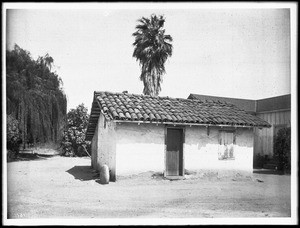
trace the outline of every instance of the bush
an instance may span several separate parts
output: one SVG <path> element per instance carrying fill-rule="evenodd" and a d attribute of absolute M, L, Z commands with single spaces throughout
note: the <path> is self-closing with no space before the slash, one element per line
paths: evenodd
<path fill-rule="evenodd" d="M 84 107 L 84 104 L 80 104 L 76 109 L 72 109 L 68 112 L 67 117 L 67 119 L 68 123 L 67 128 L 64 132 L 62 143 L 62 148 L 63 152 L 62 153 L 63 156 L 87 156 L 87 152 L 86 154 L 84 147 L 88 152 L 90 149 L 90 142 L 86 141 L 85 140 L 85 136 L 87 128 L 89 116 L 87 113 L 87 109 L 88 108 Z"/>
<path fill-rule="evenodd" d="M 256 154 L 254 158 L 253 165 L 254 168 L 263 168 L 263 166 L 266 162 L 266 158 L 265 157 L 260 155 L 261 154 Z"/>
<path fill-rule="evenodd" d="M 10 157 L 14 157 L 19 153 L 19 149 L 20 145 L 22 142 L 20 133 L 19 128 L 19 124 L 17 120 L 12 116 L 11 115 L 7 115 L 7 146 L 8 156 Z"/>
<path fill-rule="evenodd" d="M 291 169 L 291 131 L 290 127 L 286 128 L 280 129 L 275 137 L 274 146 L 275 147 L 274 152 L 274 158 L 278 164 L 278 170 L 282 171 L 286 173 L 290 173 Z"/>

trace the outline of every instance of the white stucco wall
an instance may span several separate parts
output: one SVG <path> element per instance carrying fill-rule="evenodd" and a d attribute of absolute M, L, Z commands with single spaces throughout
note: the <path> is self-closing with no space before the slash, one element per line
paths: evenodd
<path fill-rule="evenodd" d="M 126 123 L 117 123 L 109 121 L 105 121 L 103 116 L 100 115 L 97 128 L 92 143 L 93 150 L 97 149 L 97 157 L 93 152 L 92 159 L 92 164 L 99 170 L 103 164 L 107 164 L 112 172 L 117 175 L 121 175 L 136 174 L 149 171 L 160 172 L 164 172 L 165 168 L 165 125 Z M 184 168 L 191 171 L 214 171 L 235 170 L 253 172 L 253 129 L 245 128 L 236 128 L 235 131 L 234 160 L 218 160 L 219 142 L 219 131 L 227 128 L 214 127 L 210 127 L 208 136 L 206 127 L 202 126 L 186 126 L 184 132 L 185 138 L 183 148 Z"/>
<path fill-rule="evenodd" d="M 116 169 L 117 175 L 137 174 L 138 173 L 150 171 L 160 172 L 164 172 L 164 153 L 165 149 L 164 140 L 164 126 L 162 125 L 148 124 L 126 123 L 117 124 L 116 131 L 116 143 Z"/>
<path fill-rule="evenodd" d="M 98 120 L 98 122 L 92 142 L 92 165 L 94 169 L 98 170 L 105 164 L 110 168 L 108 169 L 111 171 L 111 175 L 114 179 L 115 171 L 115 157 L 116 147 L 115 126 L 115 122 L 110 121 L 106 121 L 103 115 L 101 113 Z"/>
<path fill-rule="evenodd" d="M 91 165 L 93 169 L 97 169 L 97 156 L 98 150 L 97 146 L 98 138 L 98 123 L 95 131 L 94 134 L 94 135 L 91 142 Z"/>
<path fill-rule="evenodd" d="M 210 127 L 208 136 L 206 127 L 200 126 L 185 127 L 184 160 L 184 168 L 188 170 L 193 170 L 202 171 L 209 170 L 226 171 L 233 170 L 253 172 L 253 129 L 245 128 L 239 128 L 235 129 L 236 144 L 234 146 L 235 160 L 218 160 L 219 142 L 219 130 L 226 130 L 226 128 L 214 127 Z M 165 126 L 161 125 L 147 124 L 124 123 L 116 125 L 116 169 L 117 175 L 135 174 L 148 171 L 164 172 L 165 168 Z"/>
<path fill-rule="evenodd" d="M 245 171 L 252 172 L 253 168 L 253 130 L 246 128 L 236 128 L 236 143 L 234 146 L 235 160 L 218 160 L 219 142 L 219 130 L 222 128 L 214 127 L 210 127 L 208 136 L 206 127 L 199 126 L 195 126 L 191 127 L 186 127 L 185 135 L 184 154 L 184 165 L 185 169 L 190 170 L 240 170 Z M 223 128 L 224 131 L 227 128 Z"/>

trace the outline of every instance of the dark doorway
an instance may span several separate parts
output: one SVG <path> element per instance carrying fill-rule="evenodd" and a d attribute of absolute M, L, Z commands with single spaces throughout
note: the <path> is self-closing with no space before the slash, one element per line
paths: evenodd
<path fill-rule="evenodd" d="M 167 128 L 167 135 L 166 146 L 167 144 L 166 153 L 166 176 L 182 176 L 183 174 L 183 129 L 171 128 Z"/>

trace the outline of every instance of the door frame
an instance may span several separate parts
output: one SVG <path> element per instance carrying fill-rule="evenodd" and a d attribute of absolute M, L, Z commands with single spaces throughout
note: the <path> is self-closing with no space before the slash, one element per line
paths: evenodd
<path fill-rule="evenodd" d="M 183 178 L 184 176 L 185 164 L 184 160 L 185 155 L 184 150 L 185 152 L 185 130 L 186 130 L 185 126 L 179 126 L 165 125 L 165 128 L 164 133 L 165 137 L 164 156 L 164 176 L 165 178 L 176 179 Z M 168 129 L 176 129 L 181 130 L 182 134 L 182 155 L 179 154 L 179 159 L 181 159 L 182 163 L 181 171 L 180 169 L 179 172 L 179 176 L 168 176 L 166 175 L 167 163 L 167 135 Z"/>

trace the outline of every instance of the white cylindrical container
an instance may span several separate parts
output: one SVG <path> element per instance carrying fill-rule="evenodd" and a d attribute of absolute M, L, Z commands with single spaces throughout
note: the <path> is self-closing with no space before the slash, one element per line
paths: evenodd
<path fill-rule="evenodd" d="M 109 182 L 109 169 L 107 165 L 103 165 L 100 169 L 100 183 L 103 184 L 108 184 Z"/>

